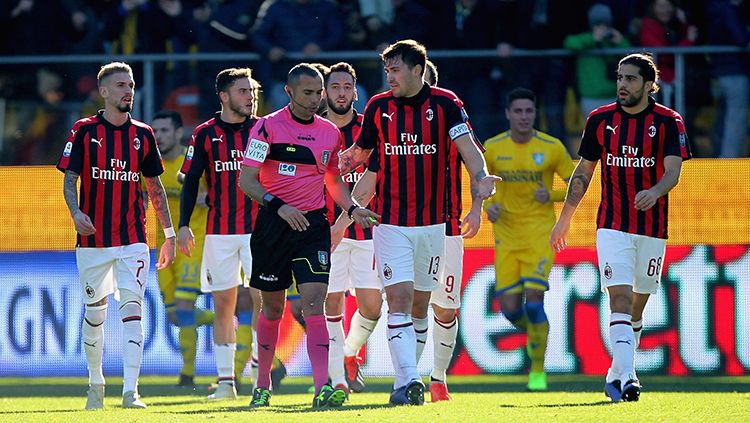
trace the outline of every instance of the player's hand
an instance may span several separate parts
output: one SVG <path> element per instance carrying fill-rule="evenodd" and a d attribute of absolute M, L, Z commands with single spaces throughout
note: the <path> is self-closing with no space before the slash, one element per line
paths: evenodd
<path fill-rule="evenodd" d="M 354 209 L 351 216 L 355 223 L 366 229 L 378 225 L 381 218 L 381 216 L 377 214 L 366 208 L 360 207 Z"/>
<path fill-rule="evenodd" d="M 492 204 L 487 207 L 486 211 L 487 215 L 489 221 L 493 223 L 497 221 L 499 219 L 502 209 L 500 205 L 498 204 Z"/>
<path fill-rule="evenodd" d="M 647 189 L 649 190 L 644 190 L 637 193 L 634 200 L 634 208 L 638 210 L 645 211 L 649 209 L 655 205 L 659 197 L 652 189 Z"/>
<path fill-rule="evenodd" d="M 341 219 L 338 219 L 331 227 L 331 253 L 333 253 L 338 245 L 342 240 L 347 227 L 340 223 Z"/>
<path fill-rule="evenodd" d="M 303 212 L 292 206 L 288 204 L 285 204 L 280 207 L 278 211 L 278 215 L 288 223 L 294 230 L 302 232 L 306 230 L 310 225 Z"/>
<path fill-rule="evenodd" d="M 195 247 L 195 240 L 194 235 L 192 231 L 189 226 L 183 226 L 179 228 L 178 233 L 177 242 L 179 247 L 179 251 L 189 257 L 191 257 L 191 252 Z"/>
<path fill-rule="evenodd" d="M 92 223 L 89 216 L 84 213 L 79 209 L 72 215 L 76 232 L 81 235 L 86 236 L 93 235 L 96 231 L 96 229 Z"/>
<path fill-rule="evenodd" d="M 566 238 L 570 226 L 570 222 L 563 219 L 559 219 L 556 223 L 552 230 L 550 237 L 550 244 L 554 251 L 559 252 L 563 250 L 567 247 L 567 243 Z"/>
<path fill-rule="evenodd" d="M 158 261 L 156 264 L 156 268 L 160 270 L 165 268 L 172 264 L 175 258 L 176 252 L 176 248 L 175 237 L 170 237 L 172 238 L 167 238 L 161 247 Z"/>
<path fill-rule="evenodd" d="M 484 200 L 492 196 L 496 191 L 495 183 L 503 181 L 501 177 L 494 175 L 487 175 L 477 182 L 477 194 L 480 199 Z"/>
<path fill-rule="evenodd" d="M 549 191 L 542 181 L 537 181 L 539 188 L 537 188 L 534 192 L 535 199 L 539 202 L 543 204 L 547 203 L 550 199 L 550 195 Z"/>
<path fill-rule="evenodd" d="M 199 192 L 196 199 L 196 205 L 203 208 L 208 208 L 207 199 L 208 201 L 208 193 L 204 191 L 203 192 Z"/>
<path fill-rule="evenodd" d="M 462 219 L 461 226 L 461 233 L 462 237 L 469 239 L 474 237 L 478 232 L 480 228 L 481 222 L 481 212 L 472 210 Z"/>

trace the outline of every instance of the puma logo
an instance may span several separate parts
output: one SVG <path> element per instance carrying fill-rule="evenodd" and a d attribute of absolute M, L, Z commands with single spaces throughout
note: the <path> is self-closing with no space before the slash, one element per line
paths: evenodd
<path fill-rule="evenodd" d="M 622 343 L 630 345 L 632 345 L 630 340 L 618 340 L 617 339 L 616 344 L 618 343 Z"/>
<path fill-rule="evenodd" d="M 447 298 L 451 300 L 452 302 L 456 302 L 456 301 L 455 297 L 448 295 L 447 294 Z"/>
<path fill-rule="evenodd" d="M 328 351 L 330 347 L 329 344 L 316 344 L 316 346 L 324 348 Z"/>
<path fill-rule="evenodd" d="M 100 147 L 102 147 L 102 143 L 103 139 L 101 139 L 91 138 L 91 142 L 96 144 Z"/>
<path fill-rule="evenodd" d="M 360 325 L 361 328 L 370 333 L 374 332 L 373 331 L 373 329 L 371 329 L 362 325 Z"/>
<path fill-rule="evenodd" d="M 96 342 L 90 343 L 88 343 L 84 341 L 83 344 L 92 348 L 95 348 L 96 344 Z"/>
<path fill-rule="evenodd" d="M 336 337 L 333 337 L 328 339 L 330 340 L 328 341 L 332 342 L 336 342 Z"/>
<path fill-rule="evenodd" d="M 391 341 L 397 338 L 400 339 L 402 339 L 402 336 L 403 332 L 399 332 L 399 333 L 393 336 L 388 338 L 388 341 Z"/>
<path fill-rule="evenodd" d="M 143 283 L 138 279 L 136 279 L 136 281 L 139 285 L 142 290 L 143 287 Z"/>
<path fill-rule="evenodd" d="M 453 349 L 454 348 L 454 344 L 446 344 L 442 342 L 440 342 L 440 345 L 450 349 Z"/>
<path fill-rule="evenodd" d="M 265 350 L 268 351 L 270 348 L 270 344 L 260 344 L 259 342 L 259 346 Z"/>
<path fill-rule="evenodd" d="M 421 340 L 417 339 L 416 341 L 417 343 L 426 344 L 426 340 Z"/>
<path fill-rule="evenodd" d="M 389 122 L 392 122 L 392 117 L 394 113 L 394 112 L 387 114 L 383 112 L 382 115 L 382 117 L 384 117 L 388 118 Z"/>
<path fill-rule="evenodd" d="M 143 346 L 142 345 L 142 340 L 141 342 L 133 341 L 135 340 L 130 340 L 127 342 L 137 345 L 139 347 Z"/>
<path fill-rule="evenodd" d="M 616 129 L 617 129 L 619 125 L 616 125 L 613 127 L 609 125 L 606 125 L 606 129 L 612 131 L 613 135 L 616 134 Z"/>
<path fill-rule="evenodd" d="M 223 134 L 221 135 L 217 138 L 212 138 L 212 142 L 223 142 Z"/>

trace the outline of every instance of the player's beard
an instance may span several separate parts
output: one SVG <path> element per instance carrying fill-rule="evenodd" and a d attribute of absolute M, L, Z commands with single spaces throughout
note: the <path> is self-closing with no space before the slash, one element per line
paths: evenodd
<path fill-rule="evenodd" d="M 628 96 L 623 100 L 619 99 L 619 94 L 617 100 L 618 104 L 622 107 L 634 107 L 640 103 L 644 95 L 645 84 L 638 93 L 628 92 Z"/>
<path fill-rule="evenodd" d="M 126 113 L 128 113 L 132 111 L 132 101 L 129 103 L 121 103 L 117 105 L 117 109 L 121 112 Z"/>
<path fill-rule="evenodd" d="M 249 109 L 245 106 L 240 104 L 235 103 L 230 97 L 230 102 L 229 107 L 233 112 L 240 116 L 247 117 L 252 113 L 252 110 L 247 110 Z"/>
<path fill-rule="evenodd" d="M 352 107 L 354 100 L 355 99 L 350 99 L 345 106 L 339 107 L 335 101 L 331 101 L 330 97 L 327 100 L 328 109 L 339 115 L 343 115 L 350 111 Z"/>

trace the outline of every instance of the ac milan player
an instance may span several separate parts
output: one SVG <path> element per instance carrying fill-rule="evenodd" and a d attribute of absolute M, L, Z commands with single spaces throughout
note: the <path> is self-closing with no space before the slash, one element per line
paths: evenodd
<path fill-rule="evenodd" d="M 655 102 L 648 94 L 658 92 L 658 70 L 650 55 L 638 53 L 629 55 L 620 60 L 617 73 L 617 102 L 595 109 L 588 117 L 579 151 L 581 159 L 571 178 L 564 206 L 551 234 L 551 245 L 558 252 L 566 247 L 566 238 L 574 212 L 587 190 L 598 160 L 602 162 L 602 195 L 597 218 L 597 249 L 602 288 L 609 294 L 610 316 L 610 340 L 612 351 L 612 363 L 606 378 L 605 393 L 612 401 L 638 401 L 642 389 L 634 368 L 634 357 L 642 328 L 642 314 L 650 294 L 656 293 L 660 282 L 667 235 L 668 193 L 678 183 L 683 160 L 689 159 L 691 155 L 683 120 L 679 113 Z"/>
<path fill-rule="evenodd" d="M 263 205 L 258 214 L 257 228 L 251 241 L 251 249 L 254 257 L 251 286 L 261 290 L 261 310 L 257 327 L 258 357 L 258 378 L 250 408 L 269 406 L 271 394 L 270 369 L 279 333 L 279 324 L 284 310 L 286 291 L 294 281 L 302 298 L 307 337 L 307 348 L 312 368 L 315 391 L 312 408 L 338 407 L 346 400 L 346 393 L 327 384 L 329 340 L 323 310 L 329 275 L 331 241 L 330 226 L 326 215 L 324 187 L 333 198 L 359 225 L 381 216 L 354 205 L 348 188 L 336 171 L 340 144 L 340 132 L 333 123 L 316 115 L 323 91 L 323 79 L 318 70 L 309 64 L 301 63 L 289 71 L 285 89 L 290 98 L 289 105 L 260 119 L 251 130 L 240 178 L 240 186 L 247 195 Z"/>
<path fill-rule="evenodd" d="M 384 283 L 389 310 L 387 334 L 396 377 L 390 400 L 392 404 L 424 404 L 424 386 L 417 371 L 416 354 L 416 335 L 411 313 L 416 294 L 428 296 L 437 287 L 445 256 L 445 223 L 449 214 L 446 206 L 448 157 L 451 143 L 455 144 L 474 180 L 472 195 L 482 200 L 493 194 L 498 177 L 487 175 L 483 155 L 472 140 L 462 102 L 452 92 L 428 85 L 423 81 L 426 57 L 425 47 L 412 40 L 404 40 L 391 45 L 381 54 L 390 90 L 373 97 L 366 107 L 360 136 L 356 144 L 341 155 L 341 173 L 347 173 L 363 162 L 372 151 L 367 170 L 355 188 L 354 198 L 361 203 L 369 202 L 377 187 L 376 211 L 382 215 L 382 223 L 373 230 L 373 238 L 376 266 Z"/>
<path fill-rule="evenodd" d="M 109 294 L 115 293 L 123 325 L 123 408 L 147 408 L 138 396 L 138 379 L 143 349 L 142 307 L 149 270 L 150 255 L 146 237 L 145 212 L 140 178 L 145 176 L 146 188 L 166 237 L 161 249 L 156 269 L 165 269 L 175 258 L 175 234 L 170 217 L 166 194 L 159 177 L 164 169 L 151 127 L 130 117 L 135 93 L 132 69 L 125 63 L 113 62 L 101 67 L 97 77 L 99 92 L 106 105 L 96 115 L 77 121 L 74 125 L 56 168 L 64 172 L 64 196 L 77 232 L 76 259 L 84 296 L 85 308 L 82 335 L 89 373 L 86 409 L 102 409 L 104 405 L 104 380 L 102 365 L 105 320 Z M 80 196 L 77 187 L 77 179 L 81 177 Z"/>
<path fill-rule="evenodd" d="M 361 392 L 364 388 L 364 381 L 360 370 L 359 351 L 375 328 L 381 312 L 383 284 L 375 270 L 371 230 L 352 224 L 345 211 L 335 205 L 331 195 L 327 199 L 327 209 L 330 220 L 336 219 L 331 228 L 332 245 L 330 281 L 325 303 L 325 312 L 330 341 L 329 356 L 329 375 L 333 386 L 348 391 Z M 342 62 L 332 66 L 326 76 L 327 113 L 326 117 L 338 127 L 342 135 L 341 148 L 349 148 L 360 133 L 362 117 L 352 106 L 357 97 L 356 72 L 350 64 Z M 345 292 L 352 287 L 355 291 L 358 310 L 352 315 L 349 333 L 344 337 L 343 315 Z M 345 175 L 344 179 L 351 190 L 366 169 L 362 166 L 354 172 Z"/>
<path fill-rule="evenodd" d="M 258 206 L 247 198 L 237 186 L 239 171 L 250 129 L 256 120 L 253 116 L 256 106 L 254 81 L 249 68 L 229 68 L 219 72 L 216 78 L 216 91 L 221 104 L 221 111 L 195 129 L 185 157 L 181 171 L 185 176 L 181 198 L 181 207 L 178 240 L 180 251 L 189 256 L 195 245 L 194 237 L 189 225 L 192 213 L 195 206 L 201 176 L 206 173 L 209 207 L 201 270 L 201 291 L 212 292 L 215 305 L 214 336 L 214 347 L 218 377 L 218 387 L 207 399 L 236 399 L 235 352 L 238 343 L 233 322 L 238 293 L 238 287 L 242 282 L 241 269 L 247 279 L 251 272 L 252 258 L 249 245 Z M 248 328 L 244 332 L 249 336 L 252 317 L 251 301 L 246 301 L 244 314 L 239 310 L 240 328 Z M 245 353 L 250 351 L 250 344 L 243 340 L 246 346 Z M 244 367 L 248 353 L 238 366 Z"/>

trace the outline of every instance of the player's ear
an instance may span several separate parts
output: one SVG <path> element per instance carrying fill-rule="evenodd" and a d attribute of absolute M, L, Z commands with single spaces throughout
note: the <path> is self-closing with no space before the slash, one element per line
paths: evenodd
<path fill-rule="evenodd" d="M 175 132 L 176 138 L 179 141 L 177 142 L 181 142 L 183 137 L 183 133 L 184 133 L 183 127 L 178 127 Z"/>

